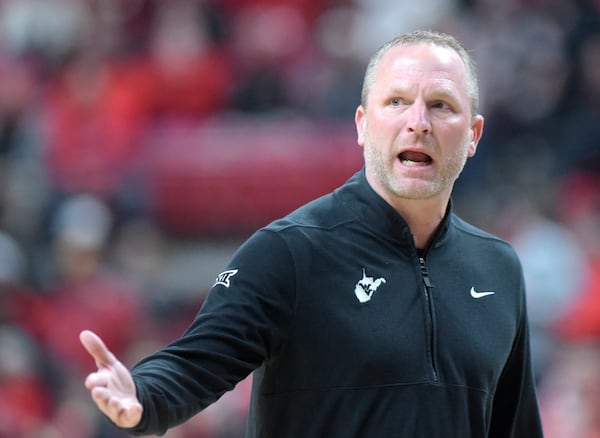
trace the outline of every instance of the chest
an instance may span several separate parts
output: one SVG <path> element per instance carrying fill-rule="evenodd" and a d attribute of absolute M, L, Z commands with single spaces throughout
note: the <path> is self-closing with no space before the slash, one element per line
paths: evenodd
<path fill-rule="evenodd" d="M 478 260 L 432 252 L 428 259 L 420 262 L 416 254 L 411 256 L 386 247 L 366 248 L 357 241 L 357 245 L 350 245 L 339 251 L 326 250 L 313 252 L 305 271 L 298 274 L 296 313 L 289 343 L 281 357 L 291 367 L 297 367 L 301 385 L 310 385 L 325 381 L 338 386 L 383 385 L 438 381 L 451 384 L 468 385 L 486 390 L 495 384 L 510 353 L 518 327 L 517 282 L 509 277 L 495 277 L 491 282 L 489 269 Z"/>

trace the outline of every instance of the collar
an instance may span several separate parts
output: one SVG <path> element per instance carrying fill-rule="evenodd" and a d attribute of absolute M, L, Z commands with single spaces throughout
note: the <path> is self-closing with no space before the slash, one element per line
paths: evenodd
<path fill-rule="evenodd" d="M 353 175 L 345 184 L 335 191 L 335 195 L 347 208 L 353 212 L 359 222 L 372 231 L 387 240 L 393 240 L 403 245 L 414 247 L 414 242 L 408 225 L 400 214 L 380 196 L 376 193 L 367 181 L 364 167 Z M 449 229 L 452 213 L 452 201 L 450 201 L 444 217 L 432 242 L 432 246 L 438 246 Z"/>

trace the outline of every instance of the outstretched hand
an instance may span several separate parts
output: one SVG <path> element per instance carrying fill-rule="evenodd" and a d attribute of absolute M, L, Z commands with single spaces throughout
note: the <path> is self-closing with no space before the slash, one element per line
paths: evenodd
<path fill-rule="evenodd" d="M 99 336 L 89 330 L 85 330 L 80 333 L 80 341 L 84 347 L 94 359 L 98 370 L 88 375 L 85 381 L 85 385 L 90 391 L 92 397 L 99 409 L 119 427 L 127 428 L 136 426 L 141 420 L 143 408 L 137 397 L 135 385 L 128 369 L 109 351 Z"/>

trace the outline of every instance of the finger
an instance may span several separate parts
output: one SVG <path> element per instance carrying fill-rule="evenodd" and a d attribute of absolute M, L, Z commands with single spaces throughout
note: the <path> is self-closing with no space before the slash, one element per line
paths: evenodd
<path fill-rule="evenodd" d="M 122 408 L 116 398 L 111 396 L 111 394 L 109 390 L 103 387 L 94 387 L 91 392 L 92 399 L 100 410 L 102 412 L 109 418 L 119 426 L 123 426 L 119 420 L 119 418 L 121 415 Z"/>
<path fill-rule="evenodd" d="M 108 389 L 98 387 L 93 389 L 91 393 L 94 401 L 101 411 L 110 418 L 113 422 L 121 427 L 132 427 L 138 424 L 141 418 L 143 409 L 140 403 L 132 399 L 126 398 L 113 397 Z"/>
<path fill-rule="evenodd" d="M 109 380 L 109 376 L 105 372 L 97 372 L 89 374 L 85 380 L 85 387 L 91 390 L 95 387 L 107 387 Z"/>
<path fill-rule="evenodd" d="M 116 361 L 115 357 L 105 345 L 101 338 L 93 332 L 88 330 L 85 330 L 80 333 L 80 341 L 83 346 L 94 359 L 98 368 L 99 368 L 114 364 Z"/>
<path fill-rule="evenodd" d="M 129 410 L 135 407 L 136 403 L 132 403 L 126 399 L 114 396 L 110 390 L 104 387 L 96 387 L 91 390 L 91 396 L 100 409 L 112 418 L 116 418 Z"/>
<path fill-rule="evenodd" d="M 93 400 L 100 409 L 101 411 L 110 416 L 111 414 L 109 410 L 110 391 L 103 387 L 94 387 L 90 392 Z"/>
<path fill-rule="evenodd" d="M 118 423 L 123 427 L 133 427 L 140 423 L 143 409 L 140 403 L 134 402 L 132 403 L 126 403 L 121 406 L 116 415 Z"/>
<path fill-rule="evenodd" d="M 116 413 L 120 415 L 124 415 L 129 416 L 130 413 L 134 413 L 141 408 L 140 404 L 132 399 L 128 398 L 123 399 L 116 397 L 112 397 L 107 400 L 107 406 L 110 411 Z"/>

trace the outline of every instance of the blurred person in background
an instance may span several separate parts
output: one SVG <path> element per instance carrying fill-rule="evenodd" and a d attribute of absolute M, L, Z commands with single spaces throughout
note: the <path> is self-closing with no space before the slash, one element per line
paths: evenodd
<path fill-rule="evenodd" d="M 19 243 L 11 235 L 0 231 L 0 395 L 0 438 L 42 436 L 42 431 L 46 426 L 52 414 L 55 388 L 48 380 L 47 364 L 43 350 L 35 341 L 29 330 L 31 321 L 30 306 L 35 295 L 25 283 L 27 267 L 26 257 Z"/>
<path fill-rule="evenodd" d="M 575 170 L 562 181 L 559 200 L 562 221 L 573 231 L 584 251 L 588 268 L 583 277 L 580 292 L 566 307 L 564 316 L 557 322 L 554 329 L 564 340 L 600 340 L 600 156 L 594 161 L 588 161 L 587 166 Z"/>
<path fill-rule="evenodd" d="M 556 324 L 564 318 L 570 305 L 580 296 L 590 269 L 588 257 L 584 247 L 576 235 L 566 224 L 561 221 L 556 211 L 557 195 L 543 183 L 535 187 L 521 183 L 518 189 L 513 186 L 510 194 L 511 202 L 505 205 L 501 214 L 497 214 L 498 233 L 512 244 L 522 261 L 526 288 L 529 313 L 532 359 L 537 381 L 543 380 L 546 371 L 551 363 L 555 350 L 562 342 L 555 330 Z M 521 172 L 516 168 L 515 173 Z"/>
<path fill-rule="evenodd" d="M 0 323 L 0 394 L 0 438 L 33 437 L 43 437 L 52 414 L 54 403 L 52 386 L 47 383 L 44 371 L 45 362 L 42 351 L 27 331 L 16 325 Z"/>
<path fill-rule="evenodd" d="M 0 323 L 20 321 L 24 323 L 28 298 L 31 294 L 31 290 L 25 285 L 27 263 L 25 254 L 18 241 L 4 231 L 0 231 Z"/>
<path fill-rule="evenodd" d="M 546 438 L 596 438 L 600 437 L 600 344 L 597 340 L 578 340 L 572 339 L 555 350 L 550 360 L 548 375 L 539 387 L 540 405 Z"/>
<path fill-rule="evenodd" d="M 478 88 L 476 74 L 468 53 L 453 37 L 431 32 L 415 32 L 396 37 L 377 51 L 368 64 L 360 104 L 355 115 L 358 143 L 364 150 L 364 167 L 340 188 L 256 232 L 241 247 L 217 279 L 205 303 L 183 336 L 142 360 L 130 372 L 92 331 L 83 331 L 79 338 L 99 367 L 85 381 L 97 406 L 119 427 L 133 434 L 160 433 L 193 417 L 254 371 L 252 401 L 247 433 L 249 437 L 384 436 L 473 437 L 542 437 L 530 356 L 524 281 L 518 256 L 507 243 L 462 221 L 453 213 L 450 198 L 453 186 L 468 158 L 474 155 L 483 131 L 483 117 L 478 114 Z"/>
<path fill-rule="evenodd" d="M 50 237 L 48 252 L 39 254 L 36 268 L 40 277 L 40 291 L 30 296 L 25 306 L 21 305 L 21 313 L 31 337 L 37 344 L 44 356 L 47 376 L 53 394 L 51 414 L 46 423 L 48 430 L 63 438 L 93 438 L 109 423 L 81 401 L 85 395 L 80 385 L 76 385 L 77 377 L 85 374 L 87 358 L 78 343 L 73 341 L 73 334 L 86 327 L 93 326 L 108 337 L 123 357 L 127 357 L 136 344 L 145 340 L 143 335 L 147 319 L 146 306 L 136 287 L 108 265 L 106 252 L 114 225 L 112 213 L 107 204 L 98 198 L 87 193 L 67 197 L 58 204 L 50 225 Z M 58 366 L 62 363 L 69 363 L 68 367 Z"/>
<path fill-rule="evenodd" d="M 570 110 L 565 120 L 558 143 L 558 147 L 561 151 L 560 157 L 564 177 L 567 182 L 570 178 L 569 172 L 598 162 L 598 140 L 600 136 L 600 79 L 600 33 L 597 29 L 584 40 L 576 53 L 576 57 L 574 61 L 574 72 L 575 82 Z M 600 172 L 596 164 L 595 172 Z"/>
<path fill-rule="evenodd" d="M 50 83 L 41 107 L 42 113 L 43 159 L 52 196 L 51 206 L 70 194 L 86 192 L 113 201 L 119 189 L 125 186 L 135 173 L 140 145 L 138 139 L 147 113 L 145 96 L 147 87 L 147 80 L 140 80 L 135 63 L 118 61 L 104 52 L 103 48 L 83 40 L 58 75 L 56 80 Z"/>
<path fill-rule="evenodd" d="M 246 6 L 234 16 L 229 46 L 235 60 L 236 80 L 232 88 L 229 105 L 235 111 L 247 114 L 279 115 L 288 114 L 297 106 L 292 104 L 288 79 L 289 74 L 298 64 L 309 41 L 306 24 L 300 11 L 288 6 L 253 7 Z"/>
<path fill-rule="evenodd" d="M 582 276 L 578 292 L 565 304 L 561 315 L 549 329 L 550 334 L 561 342 L 549 356 L 547 370 L 540 386 L 540 404 L 545 429 L 549 438 L 577 437 L 586 438 L 600 438 L 600 160 L 589 160 L 566 176 L 561 182 L 558 199 L 561 221 L 572 230 L 584 251 L 588 268 Z"/>
<path fill-rule="evenodd" d="M 112 213 L 106 204 L 92 195 L 82 194 L 67 198 L 60 204 L 52 221 L 52 238 L 50 250 L 52 263 L 44 267 L 47 272 L 35 317 L 36 333 L 52 359 L 59 363 L 66 362 L 70 364 L 70 371 L 76 374 L 82 373 L 86 367 L 86 359 L 77 343 L 70 341 L 72 333 L 91 325 L 106 334 L 119 352 L 124 354 L 132 342 L 140 337 L 146 327 L 146 309 L 142 297 L 136 287 L 107 264 L 106 251 L 113 225 Z"/>
<path fill-rule="evenodd" d="M 150 24 L 147 46 L 145 50 L 146 56 L 138 67 L 136 74 L 137 81 L 146 82 L 147 88 L 145 98 L 149 120 L 165 118 L 195 119 L 212 116 L 220 111 L 224 110 L 230 94 L 231 84 L 234 74 L 228 54 L 221 45 L 213 29 L 212 18 L 215 14 L 207 1 L 174 0 L 169 2 L 156 2 L 153 19 Z"/>

